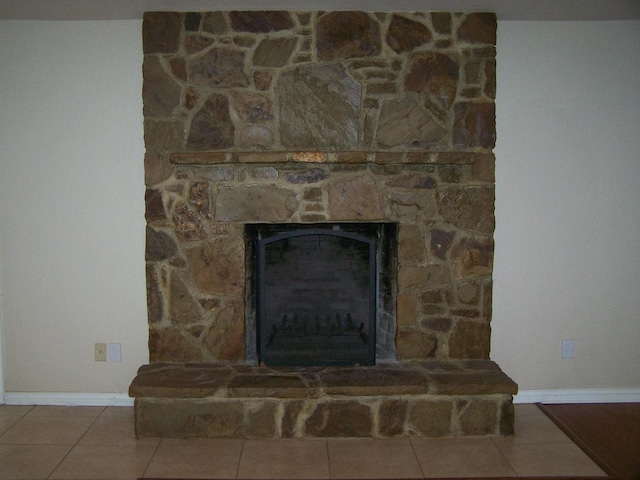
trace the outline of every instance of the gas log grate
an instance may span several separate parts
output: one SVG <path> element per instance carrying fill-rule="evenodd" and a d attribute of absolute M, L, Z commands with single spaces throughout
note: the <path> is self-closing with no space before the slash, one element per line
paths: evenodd
<path fill-rule="evenodd" d="M 256 332 L 258 361 L 265 365 L 281 366 L 374 365 L 376 358 L 376 331 L 381 269 L 383 265 L 382 245 L 388 244 L 384 232 L 390 230 L 389 224 L 292 224 L 280 225 L 264 224 L 251 226 L 255 255 Z"/>

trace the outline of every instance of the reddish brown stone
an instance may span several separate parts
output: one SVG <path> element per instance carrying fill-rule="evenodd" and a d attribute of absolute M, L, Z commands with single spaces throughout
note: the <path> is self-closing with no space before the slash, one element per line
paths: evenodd
<path fill-rule="evenodd" d="M 192 241 L 206 238 L 207 234 L 202 218 L 198 215 L 194 209 L 187 204 L 182 202 L 176 204 L 173 212 L 172 219 L 176 232 L 180 239 L 187 241 Z"/>
<path fill-rule="evenodd" d="M 164 117 L 169 116 L 176 107 L 180 104 L 181 92 L 181 87 L 169 74 L 165 72 L 160 63 L 159 59 L 155 56 L 145 55 L 143 65 L 143 103 L 144 107 L 143 111 L 145 116 L 153 116 Z"/>
<path fill-rule="evenodd" d="M 372 178 L 368 175 L 354 178 L 348 178 L 330 183 L 328 190 L 328 197 L 329 209 L 331 216 L 334 220 L 348 220 L 352 221 L 384 219 L 384 205 L 380 192 Z"/>
<path fill-rule="evenodd" d="M 211 204 L 209 186 L 209 182 L 195 182 L 190 185 L 188 202 L 196 209 L 199 215 L 205 218 L 211 218 Z"/>
<path fill-rule="evenodd" d="M 177 254 L 177 246 L 174 240 L 169 235 L 164 232 L 155 230 L 148 226 L 146 229 L 146 237 L 145 260 L 148 261 L 161 261 L 169 259 Z"/>
<path fill-rule="evenodd" d="M 176 327 L 170 327 L 161 329 L 151 329 L 149 336 L 149 350 L 151 362 L 160 362 L 164 361 L 171 362 L 198 362 L 203 360 L 202 350 L 194 343 L 193 339 L 187 339 L 186 334 Z"/>
<path fill-rule="evenodd" d="M 279 68 L 285 66 L 288 62 L 297 44 L 297 38 L 267 38 L 262 40 L 255 50 L 253 57 L 253 65 L 258 67 Z"/>
<path fill-rule="evenodd" d="M 495 129 L 495 104 L 487 102 L 462 102 L 455 105 L 454 109 L 455 113 L 453 135 L 453 142 L 455 147 L 481 147 L 489 149 L 494 148 L 496 136 Z"/>
<path fill-rule="evenodd" d="M 217 237 L 197 247 L 187 250 L 186 256 L 196 282 L 200 291 L 207 294 L 218 295 L 240 294 L 243 290 L 244 286 L 243 264 L 244 259 L 242 242 L 223 237 Z"/>
<path fill-rule="evenodd" d="M 393 15 L 388 31 L 387 38 L 387 43 L 396 53 L 400 53 L 414 49 L 423 45 L 431 40 L 431 33 L 425 25 L 398 15 Z"/>
<path fill-rule="evenodd" d="M 462 359 L 466 358 L 485 359 L 489 358 L 490 342 L 490 328 L 489 323 L 469 321 L 458 321 L 455 325 L 449 339 L 449 358 L 454 359 Z"/>
<path fill-rule="evenodd" d="M 168 150 L 180 148 L 184 137 L 184 123 L 179 120 L 164 121 L 147 118 L 144 123 L 144 135 L 145 145 L 147 149 L 168 149 Z"/>
<path fill-rule="evenodd" d="M 477 282 L 465 282 L 457 285 L 456 290 L 457 296 L 460 302 L 469 305 L 477 305 L 479 300 L 481 290 Z"/>
<path fill-rule="evenodd" d="M 358 112 L 361 100 L 361 85 L 353 78 L 343 63 L 330 63 L 317 65 L 305 65 L 286 71 L 280 75 L 276 90 L 278 99 L 280 138 L 283 145 L 290 149 L 306 148 L 311 149 L 352 150 L 357 146 L 358 134 Z"/>
<path fill-rule="evenodd" d="M 185 89 L 185 104 L 186 108 L 190 110 L 194 108 L 198 102 L 200 95 L 200 91 L 195 88 L 190 86 Z"/>
<path fill-rule="evenodd" d="M 447 12 L 435 12 L 431 14 L 432 25 L 435 31 L 440 34 L 451 34 L 451 14 Z"/>
<path fill-rule="evenodd" d="M 461 412 L 458 421 L 460 429 L 460 434 L 463 436 L 496 434 L 498 429 L 498 408 L 495 401 L 476 399 L 460 401 L 457 407 Z"/>
<path fill-rule="evenodd" d="M 229 16 L 233 30 L 239 32 L 264 33 L 289 29 L 294 27 L 293 21 L 289 12 L 283 11 L 234 11 L 229 13 Z"/>
<path fill-rule="evenodd" d="M 477 154 L 475 157 L 475 162 L 471 167 L 470 180 L 473 180 L 490 183 L 495 183 L 495 156 L 490 153 L 488 154 Z"/>
<path fill-rule="evenodd" d="M 461 228 L 487 234 L 493 233 L 495 224 L 494 217 L 494 188 L 491 186 L 483 186 L 479 187 L 451 187 L 439 189 L 436 196 L 437 198 L 438 210 L 444 221 Z"/>
<path fill-rule="evenodd" d="M 342 367 L 334 369 L 328 369 L 319 373 L 319 379 L 325 393 L 329 395 L 367 396 L 374 395 L 393 395 L 426 394 L 428 390 L 426 378 L 422 373 L 413 369 L 393 368 L 395 367 L 374 369 L 355 367 Z"/>
<path fill-rule="evenodd" d="M 169 64 L 171 71 L 171 73 L 176 79 L 187 82 L 187 77 L 186 64 L 184 58 L 174 58 L 170 60 Z"/>
<path fill-rule="evenodd" d="M 336 401 L 334 402 L 318 404 L 313 412 L 307 420 L 305 427 L 305 435 L 313 437 L 369 437 L 372 435 L 373 421 L 370 407 L 362 404 L 356 401 Z"/>
<path fill-rule="evenodd" d="M 189 134 L 187 140 L 187 148 L 195 150 L 204 150 L 229 148 L 233 145 L 234 137 L 234 126 L 230 116 L 228 99 L 225 95 L 214 94 L 207 101 L 199 111 L 195 115 L 191 123 Z"/>
<path fill-rule="evenodd" d="M 216 35 L 224 34 L 229 32 L 229 27 L 224 16 L 222 12 L 217 11 L 213 12 L 209 12 L 205 13 L 202 22 L 202 31 L 210 33 Z"/>
<path fill-rule="evenodd" d="M 238 362 L 245 359 L 245 340 L 244 317 L 244 309 L 241 302 L 230 302 L 218 311 L 211 326 L 205 336 L 204 341 L 204 345 L 214 358 L 221 361 L 234 362 Z"/>
<path fill-rule="evenodd" d="M 431 230 L 430 247 L 430 251 L 437 257 L 443 260 L 445 259 L 453 241 L 454 235 L 455 237 L 455 232 L 449 232 L 437 229 Z"/>
<path fill-rule="evenodd" d="M 467 237 L 463 238 L 453 246 L 451 253 L 451 258 L 452 276 L 454 280 L 477 276 L 488 275 L 492 274 L 494 244 L 492 238 L 476 237 Z"/>
<path fill-rule="evenodd" d="M 437 317 L 433 318 L 426 318 L 421 321 L 420 324 L 423 328 L 433 331 L 442 332 L 447 332 L 450 330 L 452 323 L 452 319 L 445 317 Z"/>
<path fill-rule="evenodd" d="M 512 396 L 509 396 L 508 399 L 503 401 L 500 407 L 498 420 L 499 424 L 499 430 L 498 434 L 503 435 L 514 435 L 515 431 L 515 415 Z"/>
<path fill-rule="evenodd" d="M 278 404 L 274 401 L 262 401 L 250 408 L 246 408 L 242 428 L 242 436 L 245 438 L 272 438 L 276 436 L 276 428 L 277 410 Z"/>
<path fill-rule="evenodd" d="M 405 433 L 404 430 L 408 408 L 408 402 L 404 400 L 387 399 L 382 401 L 378 413 L 378 435 L 385 437 L 390 437 L 401 436 Z"/>
<path fill-rule="evenodd" d="M 415 330 L 411 330 L 399 329 L 397 336 L 396 346 L 397 350 L 397 356 L 399 360 L 411 360 L 433 358 L 438 344 L 436 336 L 432 333 Z"/>
<path fill-rule="evenodd" d="M 447 401 L 417 401 L 411 404 L 409 415 L 409 428 L 419 436 L 432 437 L 439 437 L 451 435 L 451 421 L 453 413 L 453 405 Z"/>
<path fill-rule="evenodd" d="M 231 48 L 213 48 L 205 54 L 196 58 L 189 62 L 188 67 L 188 77 L 190 81 L 197 85 L 220 88 L 229 87 L 244 87 L 249 85 L 249 79 L 245 71 L 245 53 Z"/>
<path fill-rule="evenodd" d="M 316 44 L 318 58 L 323 61 L 327 61 L 346 58 L 363 57 L 378 55 L 381 50 L 381 40 L 378 25 L 370 16 L 363 12 L 348 12 L 331 12 L 323 15 L 318 19 L 316 33 L 317 37 Z"/>
<path fill-rule="evenodd" d="M 280 222 L 288 221 L 297 209 L 300 203 L 294 190 L 274 185 L 251 185 L 249 186 L 227 187 L 220 187 L 217 192 L 215 216 L 216 221 L 230 221 L 251 222 L 255 221 Z"/>
<path fill-rule="evenodd" d="M 196 53 L 205 49 L 214 43 L 214 41 L 212 38 L 206 37 L 199 35 L 186 35 L 184 39 L 184 47 L 187 54 L 192 54 Z"/>
<path fill-rule="evenodd" d="M 202 364 L 185 364 L 179 363 L 165 364 L 157 363 L 152 365 L 146 365 L 140 368 L 129 388 L 129 394 L 134 397 L 186 398 L 198 398 L 212 396 L 225 386 L 232 373 L 231 369 L 222 365 Z"/>
<path fill-rule="evenodd" d="M 494 59 L 486 60 L 485 67 L 485 76 L 484 93 L 488 98 L 495 99 L 496 93 L 496 63 Z"/>
<path fill-rule="evenodd" d="M 145 192 L 145 216 L 147 223 L 161 222 L 167 219 L 167 215 L 163 203 L 161 190 L 157 189 L 147 189 Z"/>
<path fill-rule="evenodd" d="M 274 73 L 270 70 L 257 70 L 253 75 L 254 82 L 256 89 L 261 91 L 268 90 L 271 86 L 273 78 Z"/>
<path fill-rule="evenodd" d="M 404 81 L 405 88 L 409 91 L 429 93 L 435 103 L 442 106 L 442 108 L 448 109 L 454 101 L 457 90 L 459 75 L 459 66 L 457 61 L 446 55 L 435 52 L 417 54 L 411 58 Z"/>
<path fill-rule="evenodd" d="M 164 298 L 156 270 L 153 265 L 147 265 L 146 268 L 147 315 L 149 324 L 155 324 L 162 321 L 164 313 Z"/>
<path fill-rule="evenodd" d="M 464 20 L 458 29 L 457 33 L 458 39 L 471 43 L 482 43 L 495 45 L 496 41 L 496 34 L 497 26 L 496 15 L 493 13 L 470 13 Z"/>
<path fill-rule="evenodd" d="M 273 109 L 272 104 L 268 96 L 256 93 L 239 92 L 233 95 L 233 101 L 236 111 L 242 120 L 245 122 L 254 124 L 264 122 L 273 119 Z"/>
<path fill-rule="evenodd" d="M 193 324 L 201 320 L 202 310 L 200 304 L 193 297 L 187 285 L 179 278 L 177 274 L 173 274 L 171 277 L 169 292 L 169 313 L 170 321 L 179 324 Z"/>
<path fill-rule="evenodd" d="M 181 14 L 176 12 L 146 12 L 143 17 L 143 48 L 144 54 L 165 53 L 174 53 L 178 51 L 179 47 L 179 42 L 182 25 L 181 24 Z"/>
<path fill-rule="evenodd" d="M 388 148 L 400 147 L 405 148 L 426 147 L 436 145 L 442 142 L 446 134 L 446 130 L 422 104 L 416 96 L 407 96 L 391 100 L 385 101 L 380 110 L 377 130 L 375 136 L 375 140 L 379 147 Z"/>
<path fill-rule="evenodd" d="M 283 417 L 281 423 L 281 434 L 283 438 L 292 438 L 296 436 L 297 418 L 303 411 L 304 405 L 304 401 L 294 401 L 285 402 Z"/>
<path fill-rule="evenodd" d="M 169 155 L 162 150 L 150 148 L 146 150 L 144 158 L 145 182 L 146 185 L 155 185 L 161 183 L 169 178 L 174 172 L 169 160 Z M 147 128 L 147 124 L 145 121 L 145 129 Z"/>

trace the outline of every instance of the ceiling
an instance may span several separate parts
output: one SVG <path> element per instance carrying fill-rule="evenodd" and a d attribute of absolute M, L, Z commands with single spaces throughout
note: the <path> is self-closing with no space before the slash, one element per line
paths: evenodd
<path fill-rule="evenodd" d="M 292 10 L 297 11 L 314 10 L 411 11 L 456 11 L 461 12 L 484 11 L 495 12 L 499 20 L 613 20 L 640 19 L 640 0 L 260 0 L 57 0 L 0 0 L 0 19 L 69 20 L 141 19 L 144 11 L 200 11 L 223 10 Z"/>

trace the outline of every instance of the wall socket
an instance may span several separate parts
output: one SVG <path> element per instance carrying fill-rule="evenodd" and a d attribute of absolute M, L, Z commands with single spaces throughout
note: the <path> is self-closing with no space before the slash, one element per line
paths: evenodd
<path fill-rule="evenodd" d="M 122 362 L 122 349 L 120 343 L 95 343 L 94 351 L 95 355 L 95 361 L 102 362 Z"/>
<path fill-rule="evenodd" d="M 105 343 L 97 343 L 96 342 L 94 351 L 95 353 L 95 361 L 106 362 L 107 360 L 107 344 Z"/>

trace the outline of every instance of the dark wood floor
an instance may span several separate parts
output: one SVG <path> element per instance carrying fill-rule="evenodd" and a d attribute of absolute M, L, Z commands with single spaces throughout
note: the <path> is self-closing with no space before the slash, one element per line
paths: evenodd
<path fill-rule="evenodd" d="M 579 446 L 610 476 L 624 480 L 640 480 L 640 403 L 608 403 L 604 404 L 539 404 L 538 406 Z"/>

